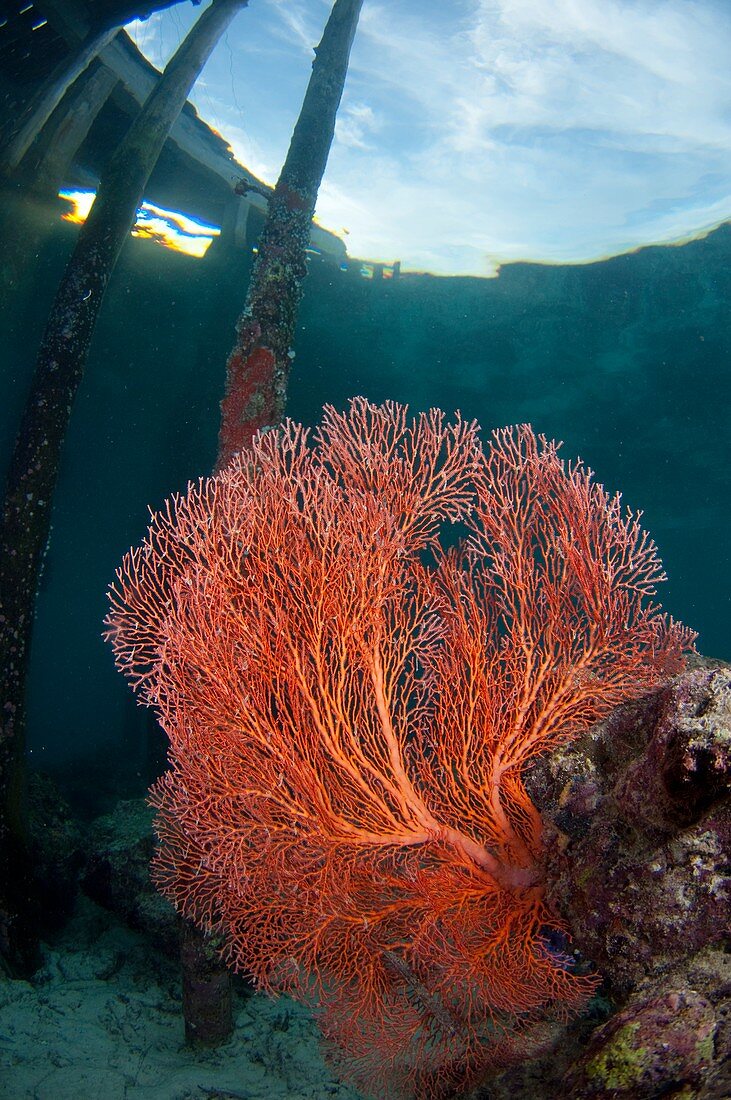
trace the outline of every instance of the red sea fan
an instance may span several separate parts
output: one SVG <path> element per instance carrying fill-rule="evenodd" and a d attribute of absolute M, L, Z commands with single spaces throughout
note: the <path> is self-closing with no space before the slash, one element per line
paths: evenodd
<path fill-rule="evenodd" d="M 313 1005 L 336 1061 L 366 1092 L 388 1096 L 446 1097 L 502 1060 L 527 1023 L 579 1009 L 595 986 L 547 946 L 556 921 L 543 901 L 540 817 L 522 785 L 525 764 L 679 668 L 693 635 L 663 616 L 651 598 L 663 575 L 653 544 L 631 515 L 580 466 L 566 467 L 550 444 L 525 427 L 496 432 L 484 451 L 475 426 L 432 411 L 409 421 L 405 407 L 354 400 L 344 415 L 328 407 L 313 440 L 293 422 L 261 435 L 224 470 L 154 514 L 145 544 L 127 555 L 111 592 L 107 637 L 142 701 L 155 707 L 170 740 L 170 770 L 152 791 L 160 843 L 153 872 L 160 888 L 184 914 L 221 936 L 227 958 L 270 992 L 286 992 Z M 438 539 L 444 522 L 461 522 L 465 536 L 457 549 L 443 550 Z"/>

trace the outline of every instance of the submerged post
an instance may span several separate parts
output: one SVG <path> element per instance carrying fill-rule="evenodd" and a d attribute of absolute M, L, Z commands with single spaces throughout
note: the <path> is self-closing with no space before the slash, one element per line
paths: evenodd
<path fill-rule="evenodd" d="M 237 342 L 228 360 L 219 439 L 217 469 L 223 468 L 239 450 L 248 445 L 256 431 L 282 419 L 293 354 L 292 346 L 306 268 L 306 254 L 319 187 L 326 167 L 348 67 L 349 58 L 363 0 L 336 0 L 316 52 L 310 79 L 281 174 L 269 202 L 268 213 L 260 239 L 244 308 L 237 324 Z"/>
<path fill-rule="evenodd" d="M 96 319 L 113 268 L 132 227 L 144 189 L 166 139 L 210 53 L 236 13 L 247 5 L 249 0 L 212 0 L 166 67 L 104 173 L 90 215 L 85 222 L 54 299 L 37 358 L 35 371 L 11 460 L 0 523 L 0 958 L 4 955 L 17 970 L 29 969 L 33 950 L 32 921 L 17 916 L 27 910 L 32 889 L 29 884 L 21 801 L 25 736 L 24 697 L 35 602 L 43 558 L 50 531 L 50 518 L 61 450 L 77 390 L 81 380 Z"/>

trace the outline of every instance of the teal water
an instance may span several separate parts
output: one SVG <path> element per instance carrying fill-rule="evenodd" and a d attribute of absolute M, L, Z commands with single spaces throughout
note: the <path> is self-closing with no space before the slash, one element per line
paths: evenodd
<path fill-rule="evenodd" d="M 346 271 L 313 257 L 299 324 L 288 411 L 296 419 L 314 423 L 324 402 L 340 405 L 357 393 L 376 401 L 392 398 L 419 409 L 434 405 L 478 419 L 484 429 L 529 420 L 539 432 L 565 441 L 565 457 L 582 456 L 609 490 L 620 490 L 631 508 L 641 508 L 670 576 L 661 598 L 669 612 L 699 630 L 699 650 L 708 655 L 730 659 L 731 474 L 727 450 L 731 408 L 730 226 L 723 226 L 706 238 L 677 247 L 655 247 L 587 266 L 509 265 L 494 279 L 404 276 L 394 281 L 365 281 L 356 262 Z M 140 731 L 150 717 L 136 707 L 101 638 L 106 588 L 124 551 L 143 536 L 148 508 L 212 468 L 226 357 L 232 345 L 234 321 L 244 301 L 250 258 L 246 252 L 228 253 L 215 244 L 203 261 L 176 254 L 145 241 L 132 240 L 124 252 L 103 309 L 65 450 L 36 627 L 30 684 L 29 743 L 35 764 L 68 771 L 77 759 L 99 760 L 99 783 L 134 792 L 146 773 Z M 51 212 L 33 215 L 38 245 L 5 261 L 6 280 L 0 322 L 3 403 L 0 415 L 0 464 L 4 470 L 45 316 L 76 231 Z M 119 766 L 110 772 L 110 750 Z"/>

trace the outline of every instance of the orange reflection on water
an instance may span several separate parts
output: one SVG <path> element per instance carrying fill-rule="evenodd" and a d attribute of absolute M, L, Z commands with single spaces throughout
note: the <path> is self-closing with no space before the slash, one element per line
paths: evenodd
<path fill-rule="evenodd" d="M 133 236 L 150 239 L 172 250 L 199 258 L 203 257 L 215 237 L 220 235 L 220 227 L 208 224 L 181 212 L 169 210 L 144 201 L 137 213 L 137 218 L 132 231 Z M 87 218 L 95 197 L 95 192 L 91 190 L 70 188 L 59 191 L 59 197 L 70 204 L 69 209 L 62 214 L 64 220 L 77 224 L 83 223 Z"/>

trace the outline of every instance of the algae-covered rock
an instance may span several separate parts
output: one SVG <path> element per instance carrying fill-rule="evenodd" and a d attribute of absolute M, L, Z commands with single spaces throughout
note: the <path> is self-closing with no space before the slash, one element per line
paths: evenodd
<path fill-rule="evenodd" d="M 556 1043 L 551 1056 L 511 1069 L 480 1094 L 493 1100 L 536 1100 L 555 1096 L 565 1100 L 729 1100 L 731 1090 L 731 669 L 699 660 L 699 665 L 643 699 L 621 707 L 577 742 L 557 750 L 535 766 L 528 782 L 531 797 L 544 811 L 548 894 L 571 933 L 574 948 L 603 975 L 604 1019 L 577 1021 Z"/>
<path fill-rule="evenodd" d="M 143 799 L 120 800 L 112 813 L 96 819 L 90 830 L 88 859 L 82 882 L 84 890 L 94 901 L 117 914 L 130 928 L 147 933 L 156 945 L 172 957 L 178 954 L 177 917 L 173 908 L 156 890 L 150 878 L 150 864 L 154 848 L 152 824 L 154 813 Z"/>
<path fill-rule="evenodd" d="M 728 798 L 731 775 L 731 671 L 719 668 L 691 670 L 651 697 L 618 709 L 605 723 L 549 761 L 543 774 L 533 778 L 543 786 L 553 824 L 546 833 L 552 898 L 569 923 L 576 944 L 609 981 L 615 997 L 626 997 L 646 976 L 666 973 L 705 947 L 727 943 L 731 929 L 731 805 Z"/>
<path fill-rule="evenodd" d="M 633 1002 L 597 1031 L 584 1059 L 564 1080 L 570 1096 L 578 1100 L 591 1100 L 610 1097 L 622 1100 L 650 1100 L 658 1096 L 695 1097 L 713 1063 L 716 1020 L 713 1007 L 704 997 L 692 990 L 673 990 L 658 997 Z"/>

